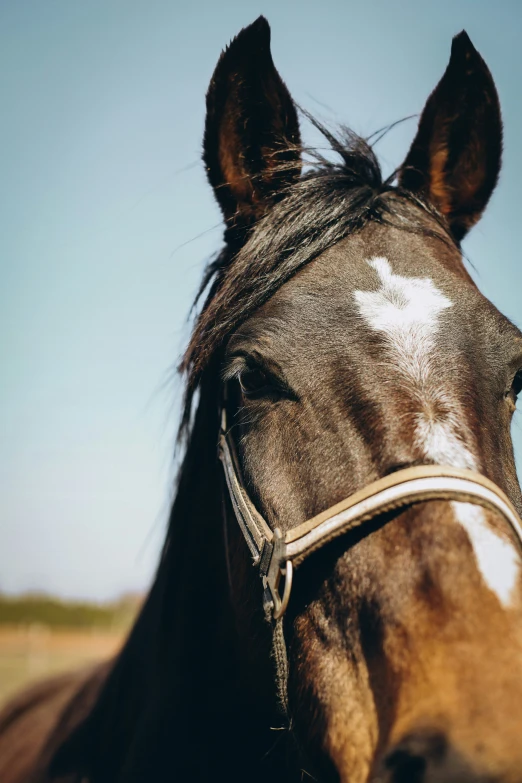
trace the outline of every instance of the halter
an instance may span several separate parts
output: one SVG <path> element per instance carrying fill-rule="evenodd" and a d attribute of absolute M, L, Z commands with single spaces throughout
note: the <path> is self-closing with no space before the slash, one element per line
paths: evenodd
<path fill-rule="evenodd" d="M 423 465 L 403 469 L 373 482 L 312 518 L 288 530 L 284 535 L 278 526 L 273 531 L 252 502 L 242 482 L 240 469 L 234 444 L 227 429 L 226 412 L 223 407 L 219 443 L 219 456 L 223 466 L 227 485 L 236 517 L 253 558 L 253 565 L 258 568 L 263 583 L 263 604 L 266 616 L 273 626 L 273 650 L 279 699 L 285 711 L 288 664 L 282 626 L 282 619 L 290 599 L 294 570 L 312 553 L 343 534 L 363 526 L 379 515 L 418 503 L 433 500 L 448 500 L 472 503 L 502 515 L 515 534 L 520 553 L 522 554 L 522 522 L 511 502 L 496 484 L 475 471 L 439 465 Z M 279 589 L 284 577 L 282 596 Z"/>

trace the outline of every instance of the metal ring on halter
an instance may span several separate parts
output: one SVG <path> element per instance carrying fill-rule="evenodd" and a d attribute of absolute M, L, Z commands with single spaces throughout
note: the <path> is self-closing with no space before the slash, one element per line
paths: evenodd
<path fill-rule="evenodd" d="M 269 591 L 272 607 L 272 615 L 274 619 L 280 618 L 284 613 L 287 607 L 289 600 L 291 591 L 293 575 L 293 562 L 286 557 L 286 547 L 283 535 L 279 527 L 273 531 L 272 548 L 268 568 L 266 572 L 263 576 L 263 587 Z M 282 576 L 285 578 L 283 596 L 280 595 L 279 588 Z"/>
<path fill-rule="evenodd" d="M 280 597 L 277 586 L 274 591 L 269 584 L 270 591 L 274 602 L 273 617 L 276 620 L 283 616 L 287 608 L 291 592 L 293 573 L 293 564 L 291 560 L 287 560 L 284 568 L 280 568 L 279 571 L 280 576 L 284 576 L 285 580 L 284 588 L 282 597 Z"/>

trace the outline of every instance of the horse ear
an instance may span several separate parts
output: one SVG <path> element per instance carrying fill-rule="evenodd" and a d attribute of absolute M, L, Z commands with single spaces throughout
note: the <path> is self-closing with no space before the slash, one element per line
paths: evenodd
<path fill-rule="evenodd" d="M 491 75 L 484 61 L 474 47 L 464 30 L 453 39 L 450 60 L 445 73 L 428 100 L 421 117 L 417 134 L 400 172 L 399 181 L 401 186 L 420 195 L 435 205 L 446 218 L 455 239 L 459 242 L 481 215 L 496 185 L 500 169 L 502 146 L 502 124 L 498 95 Z"/>
<path fill-rule="evenodd" d="M 242 30 L 221 55 L 210 83 L 206 100 L 207 108 L 203 157 L 209 179 L 231 234 L 240 234 L 262 216 L 270 206 L 283 196 L 286 188 L 300 176 L 301 168 L 299 123 L 295 106 L 285 85 L 274 66 L 270 50 L 270 28 L 265 18 L 260 16 L 254 23 Z"/>

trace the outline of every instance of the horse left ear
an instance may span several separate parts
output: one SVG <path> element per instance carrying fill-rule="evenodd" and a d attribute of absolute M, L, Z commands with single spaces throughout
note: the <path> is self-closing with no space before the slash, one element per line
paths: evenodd
<path fill-rule="evenodd" d="M 446 218 L 454 238 L 459 242 L 480 217 L 497 183 L 501 163 L 502 143 L 502 125 L 499 100 L 492 76 L 484 61 L 474 47 L 464 30 L 453 39 L 450 61 L 441 80 L 429 98 L 420 119 L 418 132 L 399 174 L 400 185 L 431 202 Z"/>
<path fill-rule="evenodd" d="M 301 172 L 300 135 L 296 109 L 289 92 L 274 66 L 270 49 L 270 28 L 265 18 L 260 16 L 255 22 L 241 31 L 220 57 L 208 89 L 203 157 L 209 181 L 212 186 L 228 227 L 227 238 L 235 242 L 244 238 L 245 230 L 263 215 L 271 205 L 284 196 L 286 188 L 299 177 Z"/>

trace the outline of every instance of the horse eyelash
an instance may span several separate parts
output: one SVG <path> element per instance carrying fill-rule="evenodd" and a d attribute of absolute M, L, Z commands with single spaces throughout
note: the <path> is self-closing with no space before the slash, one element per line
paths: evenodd
<path fill-rule="evenodd" d="M 232 357 L 223 369 L 221 376 L 223 383 L 227 383 L 235 380 L 239 380 L 239 377 L 242 371 L 249 368 L 248 359 L 243 355 L 237 355 Z"/>
<path fill-rule="evenodd" d="M 238 380 L 242 369 L 243 368 L 234 363 L 233 365 L 224 368 L 222 375 L 222 379 L 223 383 L 228 383 L 235 380 Z"/>

